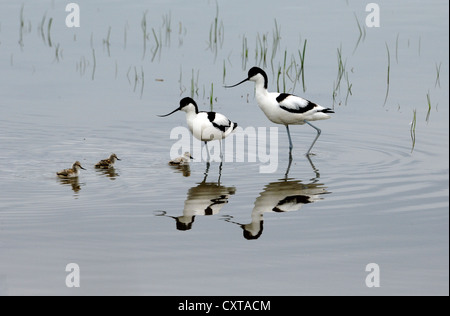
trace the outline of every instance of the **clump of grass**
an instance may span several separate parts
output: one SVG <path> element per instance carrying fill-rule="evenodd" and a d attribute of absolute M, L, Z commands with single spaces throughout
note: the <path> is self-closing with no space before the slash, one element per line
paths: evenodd
<path fill-rule="evenodd" d="M 340 91 L 341 82 L 345 75 L 346 71 L 346 62 L 343 61 L 342 52 L 342 46 L 341 46 L 337 49 L 337 53 L 338 71 L 336 81 L 334 81 L 333 86 L 333 106 L 336 100 L 336 96 L 338 95 L 338 91 Z"/>
<path fill-rule="evenodd" d="M 333 86 L 333 109 L 336 102 L 336 98 L 340 92 L 342 83 L 344 78 L 347 85 L 347 87 L 345 99 L 345 105 L 347 105 L 349 97 L 352 95 L 352 88 L 353 86 L 349 78 L 349 71 L 347 71 L 347 63 L 346 59 L 344 62 L 343 57 L 342 50 L 342 46 L 341 46 L 337 49 L 337 53 L 338 71 L 336 81 L 334 81 Z M 341 105 L 341 102 L 339 102 L 339 105 Z"/>
<path fill-rule="evenodd" d="M 300 67 L 299 74 L 301 75 L 302 81 L 303 92 L 306 92 L 305 80 L 304 73 L 304 65 L 306 49 L 307 40 L 305 39 L 303 46 L 303 50 L 301 52 L 300 50 L 298 51 L 300 60 Z"/>
<path fill-rule="evenodd" d="M 217 1 L 216 2 L 216 14 L 214 20 L 211 25 L 210 28 L 209 37 L 208 48 L 214 53 L 215 57 L 217 57 L 218 47 L 222 48 L 224 37 L 224 28 L 223 21 L 219 21 L 219 5 Z"/>
<path fill-rule="evenodd" d="M 140 98 L 142 99 L 144 91 L 145 79 L 143 66 L 141 66 L 141 83 Z"/>
<path fill-rule="evenodd" d="M 247 38 L 244 33 L 242 41 L 242 51 L 241 55 L 242 59 L 242 69 L 245 70 L 247 65 L 248 57 L 248 47 Z"/>
<path fill-rule="evenodd" d="M 41 22 L 38 29 L 39 29 L 40 34 L 42 39 L 45 45 L 46 43 L 46 39 L 44 31 L 44 26 L 46 18 L 46 13 L 45 13 L 42 18 Z"/>
<path fill-rule="evenodd" d="M 283 91 L 286 92 L 286 70 L 287 54 L 287 50 L 285 50 L 284 58 L 283 69 Z"/>
<path fill-rule="evenodd" d="M 359 36 L 357 42 L 353 51 L 353 55 L 355 53 L 361 41 L 365 41 L 364 40 L 366 36 L 366 31 L 365 27 L 362 27 L 356 15 L 357 14 L 354 14 L 357 24 L 359 32 Z"/>
<path fill-rule="evenodd" d="M 108 55 L 108 57 L 112 56 L 110 54 L 110 42 L 111 30 L 111 26 L 109 26 L 108 32 L 106 37 L 107 38 L 103 39 L 103 43 L 104 47 L 106 47 Z"/>
<path fill-rule="evenodd" d="M 25 26 L 23 13 L 24 9 L 24 4 L 22 4 L 20 11 L 19 20 L 20 18 L 19 35 L 19 40 L 18 42 L 21 49 L 23 49 L 24 44 L 23 41 L 23 36 L 24 26 Z"/>
<path fill-rule="evenodd" d="M 415 135 L 416 127 L 417 115 L 417 111 L 415 108 L 413 111 L 413 117 L 412 121 L 410 125 L 410 133 L 412 142 L 412 146 L 411 153 L 413 152 L 415 147 L 416 141 L 416 133 Z"/>
<path fill-rule="evenodd" d="M 147 44 L 148 37 L 147 26 L 147 13 L 148 11 L 146 10 L 143 15 L 143 17 L 141 21 L 141 27 L 143 34 L 143 55 L 142 59 L 144 59 L 146 54 Z"/>
<path fill-rule="evenodd" d="M 211 83 L 210 98 L 209 96 L 210 106 L 211 111 L 213 111 L 213 106 L 214 96 L 213 98 L 214 92 L 214 87 L 213 83 Z"/>
<path fill-rule="evenodd" d="M 58 62 L 59 62 L 62 57 L 62 49 L 60 48 L 60 44 L 58 43 L 55 48 L 55 61 Z"/>
<path fill-rule="evenodd" d="M 77 63 L 76 64 L 76 70 L 80 72 L 80 76 L 84 76 L 86 69 L 89 64 L 89 63 L 84 56 L 82 57 L 81 57 L 79 62 Z"/>
<path fill-rule="evenodd" d="M 51 28 L 53 20 L 53 18 L 50 18 L 48 23 L 47 32 L 48 46 L 51 47 L 52 47 L 51 33 Z"/>
<path fill-rule="evenodd" d="M 199 69 L 197 72 L 197 78 L 195 79 L 194 73 L 194 69 L 192 69 L 191 86 L 191 98 L 194 98 L 196 94 L 198 97 L 198 93 L 199 89 L 198 87 L 199 73 Z"/>
<path fill-rule="evenodd" d="M 165 44 L 166 46 L 170 46 L 170 42 L 172 30 L 171 23 L 172 19 L 171 17 L 171 13 L 169 10 L 169 13 L 165 14 L 162 19 L 163 19 L 162 27 L 164 28 L 165 32 Z"/>
<path fill-rule="evenodd" d="M 347 71 L 345 77 L 346 78 L 347 86 L 347 92 L 345 101 L 345 105 L 347 105 L 349 96 L 352 95 L 352 85 L 349 80 L 349 76 Z"/>
<path fill-rule="evenodd" d="M 223 84 L 225 84 L 226 76 L 226 63 L 224 59 L 223 61 Z"/>
<path fill-rule="evenodd" d="M 273 67 L 273 62 L 275 58 L 280 45 L 281 39 L 281 30 L 278 24 L 276 18 L 274 21 L 275 25 L 275 29 L 273 31 L 273 37 L 272 54 L 271 59 L 272 69 Z"/>
<path fill-rule="evenodd" d="M 183 83 L 183 73 L 181 65 L 180 67 L 180 74 L 179 79 L 178 83 L 179 81 L 180 95 L 182 95 L 186 90 L 185 86 L 184 88 L 182 81 Z"/>
<path fill-rule="evenodd" d="M 182 22 L 179 22 L 178 43 L 179 43 L 178 46 L 181 47 L 183 45 L 184 41 L 183 35 L 184 36 L 185 36 L 187 32 L 187 30 L 184 26 L 183 28 Z"/>
<path fill-rule="evenodd" d="M 345 73 L 346 65 L 347 64 L 343 62 L 342 55 L 342 46 L 341 46 L 337 49 L 338 67 L 338 72 L 336 82 L 336 90 L 339 90 L 342 79 Z"/>
<path fill-rule="evenodd" d="M 281 68 L 281 66 L 279 66 L 277 74 L 277 91 L 280 91 L 280 78 L 282 73 Z"/>
<path fill-rule="evenodd" d="M 90 46 L 92 50 L 94 47 L 94 36 L 93 32 L 91 32 L 90 41 Z"/>
<path fill-rule="evenodd" d="M 154 37 L 155 43 L 156 44 L 155 48 L 152 49 L 152 57 L 151 61 L 153 62 L 158 52 L 161 54 L 161 31 L 160 33 L 159 40 L 158 38 L 154 29 L 155 28 L 152 28 L 152 32 Z"/>
<path fill-rule="evenodd" d="M 427 99 L 428 109 L 426 119 L 427 124 L 429 121 L 430 116 L 431 112 L 431 105 L 430 94 L 428 91 L 427 95 Z"/>
<path fill-rule="evenodd" d="M 268 49 L 267 40 L 267 34 L 263 34 L 262 37 L 258 32 L 257 36 L 256 45 L 256 49 L 255 60 L 257 65 L 264 68 L 267 66 L 267 53 Z"/>
<path fill-rule="evenodd" d="M 388 63 L 387 68 L 387 86 L 385 98 L 383 106 L 385 106 L 388 98 L 390 86 L 390 53 L 389 48 L 387 43 L 386 42 L 387 56 Z"/>
<path fill-rule="evenodd" d="M 439 88 L 441 87 L 440 80 L 440 75 L 442 63 L 443 62 L 439 63 L 439 66 L 436 62 L 436 76 L 435 87 L 439 86 Z"/>
<path fill-rule="evenodd" d="M 132 67 L 130 66 L 127 72 L 127 78 L 130 85 L 133 85 L 133 92 L 136 92 L 139 82 L 140 84 L 140 96 L 141 100 L 144 92 L 145 80 L 144 70 L 142 65 L 139 73 L 138 70 L 136 66 Z M 133 83 L 130 78 L 130 74 L 132 69 L 134 69 L 134 78 Z"/>
<path fill-rule="evenodd" d="M 283 92 L 286 92 L 286 68 L 287 54 L 287 50 L 285 50 L 283 68 L 280 64 L 278 67 L 277 78 L 277 90 L 280 91 L 280 79 L 282 79 L 283 87 Z"/>
<path fill-rule="evenodd" d="M 95 77 L 96 66 L 96 62 L 95 49 L 92 49 L 93 63 L 92 77 L 91 75 L 91 77 L 93 81 Z"/>

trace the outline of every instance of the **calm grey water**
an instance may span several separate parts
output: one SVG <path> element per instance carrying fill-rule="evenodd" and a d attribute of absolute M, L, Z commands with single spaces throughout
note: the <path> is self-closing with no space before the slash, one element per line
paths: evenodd
<path fill-rule="evenodd" d="M 80 1 L 81 28 L 66 28 L 65 4 L 58 1 L 0 1 L 0 11 L 0 295 L 94 295 L 99 294 L 188 295 L 449 295 L 449 188 L 448 1 L 380 1 L 380 28 L 365 27 L 366 3 L 354 1 L 299 2 L 295 1 L 222 1 Z M 184 170 L 168 166 L 170 148 L 178 141 L 169 137 L 173 128 L 187 125 L 182 113 L 163 119 L 156 116 L 173 110 L 183 96 L 194 96 L 202 110 L 210 110 L 210 94 L 213 89 L 213 108 L 245 127 L 274 127 L 256 105 L 251 83 L 227 91 L 223 86 L 243 80 L 249 68 L 257 64 L 268 71 L 271 91 L 284 89 L 336 110 L 331 120 L 316 123 L 323 132 L 309 161 L 304 155 L 316 132 L 308 126 L 291 127 L 295 156 L 288 171 L 288 142 L 284 127 L 278 127 L 278 166 L 275 173 L 260 173 L 261 161 L 211 163 L 209 170 L 199 157 Z M 86 169 L 76 181 L 58 181 L 54 172 L 69 167 L 78 159 Z M 66 288 L 66 264 L 77 263 L 80 268 L 80 288 Z M 93 165 L 113 152 L 122 159 L 111 172 L 96 172 Z M 380 288 L 367 288 L 365 268 L 371 262 L 380 266 Z M 290 79 L 300 65 L 299 53 L 306 42 L 304 66 L 305 92 L 301 80 L 294 83 Z M 338 81 L 338 50 L 345 68 L 340 88 L 332 95 Z M 283 72 L 285 56 L 289 75 L 277 77 L 279 68 Z M 248 59 L 242 57 L 247 41 Z M 261 59 L 261 51 L 266 50 L 266 61 Z M 143 21 L 148 39 L 144 43 Z M 217 19 L 217 42 L 213 39 Z M 416 110 L 416 128 L 411 130 Z"/>

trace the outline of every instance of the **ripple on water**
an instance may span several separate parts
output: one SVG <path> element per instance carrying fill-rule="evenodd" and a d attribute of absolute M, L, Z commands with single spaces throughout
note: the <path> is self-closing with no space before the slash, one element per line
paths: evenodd
<path fill-rule="evenodd" d="M 444 190 L 447 180 L 448 168 L 436 171 L 436 166 L 431 167 L 429 164 L 434 162 L 439 163 L 438 159 L 434 156 L 432 148 L 438 146 L 439 136 L 431 137 L 421 140 L 421 146 L 412 152 L 410 140 L 405 138 L 375 135 L 355 135 L 349 132 L 342 139 L 346 142 L 325 139 L 323 146 L 329 146 L 331 154 L 326 158 L 327 153 L 321 153 L 320 158 L 326 160 L 327 169 L 336 168 L 337 172 L 329 174 L 334 191 L 343 193 L 334 195 L 334 198 L 346 201 L 347 206 L 356 205 L 367 208 L 371 205 L 381 206 L 382 211 L 408 211 L 423 210 L 425 204 L 432 208 L 442 208 L 446 202 L 441 200 L 437 201 L 435 193 Z M 425 171 L 429 169 L 429 174 Z"/>

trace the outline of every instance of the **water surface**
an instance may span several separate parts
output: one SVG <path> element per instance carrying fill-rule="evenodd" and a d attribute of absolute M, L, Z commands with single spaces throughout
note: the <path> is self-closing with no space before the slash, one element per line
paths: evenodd
<path fill-rule="evenodd" d="M 380 1 L 381 28 L 365 28 L 365 5 L 344 0 L 315 3 L 247 1 L 214 2 L 205 0 L 187 4 L 181 1 L 163 1 L 150 4 L 145 1 L 78 1 L 81 9 L 81 28 L 67 29 L 65 6 L 55 1 L 0 2 L 0 160 L 0 295 L 91 295 L 96 294 L 191 295 L 448 295 L 449 248 L 448 209 L 449 158 L 448 115 L 448 2 L 436 1 L 408 3 Z M 210 110 L 211 88 L 213 92 L 213 108 L 245 127 L 275 127 L 257 107 L 251 83 L 229 90 L 222 87 L 244 79 L 249 68 L 255 64 L 267 70 L 270 90 L 285 89 L 335 110 L 332 120 L 316 122 L 323 132 L 309 161 L 304 155 L 316 133 L 308 125 L 292 127 L 294 158 L 289 167 L 287 136 L 283 127 L 279 127 L 278 167 L 275 173 L 260 174 L 260 162 L 206 163 L 198 158 L 187 168 L 168 167 L 172 128 L 186 125 L 183 113 L 163 119 L 156 116 L 173 110 L 183 96 L 194 96 L 202 110 Z M 305 92 L 301 80 L 294 84 L 288 77 L 277 80 L 278 70 L 294 60 L 298 68 L 305 41 Z M 76 181 L 57 180 L 55 171 L 69 167 L 77 159 L 87 168 Z M 81 288 L 67 289 L 65 266 L 74 261 L 81 268 Z M 367 288 L 365 266 L 377 262 L 381 271 L 381 288 Z M 121 160 L 111 172 L 96 171 L 93 164 L 115 152 Z M 338 49 L 346 68 L 340 87 L 333 96 L 338 71 Z M 217 41 L 210 41 L 211 26 L 213 31 L 217 16 Z M 261 58 L 259 37 L 267 51 L 266 62 Z M 144 45 L 142 24 L 145 16 L 148 38 Z M 247 39 L 248 59 L 242 58 L 244 40 Z M 411 131 L 415 109 L 416 129 Z M 272 50 L 278 33 L 279 45 Z"/>

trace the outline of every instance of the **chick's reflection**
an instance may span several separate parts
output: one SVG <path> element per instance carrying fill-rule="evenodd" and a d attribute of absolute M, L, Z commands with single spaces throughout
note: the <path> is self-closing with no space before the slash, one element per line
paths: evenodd
<path fill-rule="evenodd" d="M 58 179 L 59 183 L 60 183 L 65 186 L 70 186 L 75 194 L 79 193 L 79 192 L 81 189 L 80 183 L 78 177 L 73 177 L 75 178 L 60 178 Z"/>
<path fill-rule="evenodd" d="M 271 212 L 280 213 L 284 212 L 297 211 L 301 209 L 303 205 L 313 203 L 324 198 L 321 196 L 328 193 L 323 184 L 313 182 L 308 184 L 304 184 L 299 180 L 288 179 L 277 182 L 274 182 L 267 185 L 256 200 L 251 215 L 251 223 L 247 224 L 242 224 L 234 222 L 230 219 L 226 219 L 226 221 L 239 225 L 243 230 L 244 239 L 257 239 L 262 235 L 263 229 L 263 214 Z"/>
<path fill-rule="evenodd" d="M 114 167 L 109 167 L 111 168 L 100 168 L 95 170 L 99 173 L 98 174 L 108 177 L 111 180 L 116 180 L 116 179 L 119 175 L 116 171 Z"/>
<path fill-rule="evenodd" d="M 202 182 L 198 186 L 190 188 L 187 195 L 187 198 L 184 204 L 183 215 L 177 217 L 169 216 L 164 212 L 160 215 L 169 217 L 175 219 L 176 223 L 176 228 L 183 231 L 190 230 L 192 227 L 196 216 L 205 216 L 218 214 L 224 205 L 228 203 L 228 199 L 230 195 L 234 195 L 236 190 L 235 187 L 225 187 L 219 184 Z"/>

